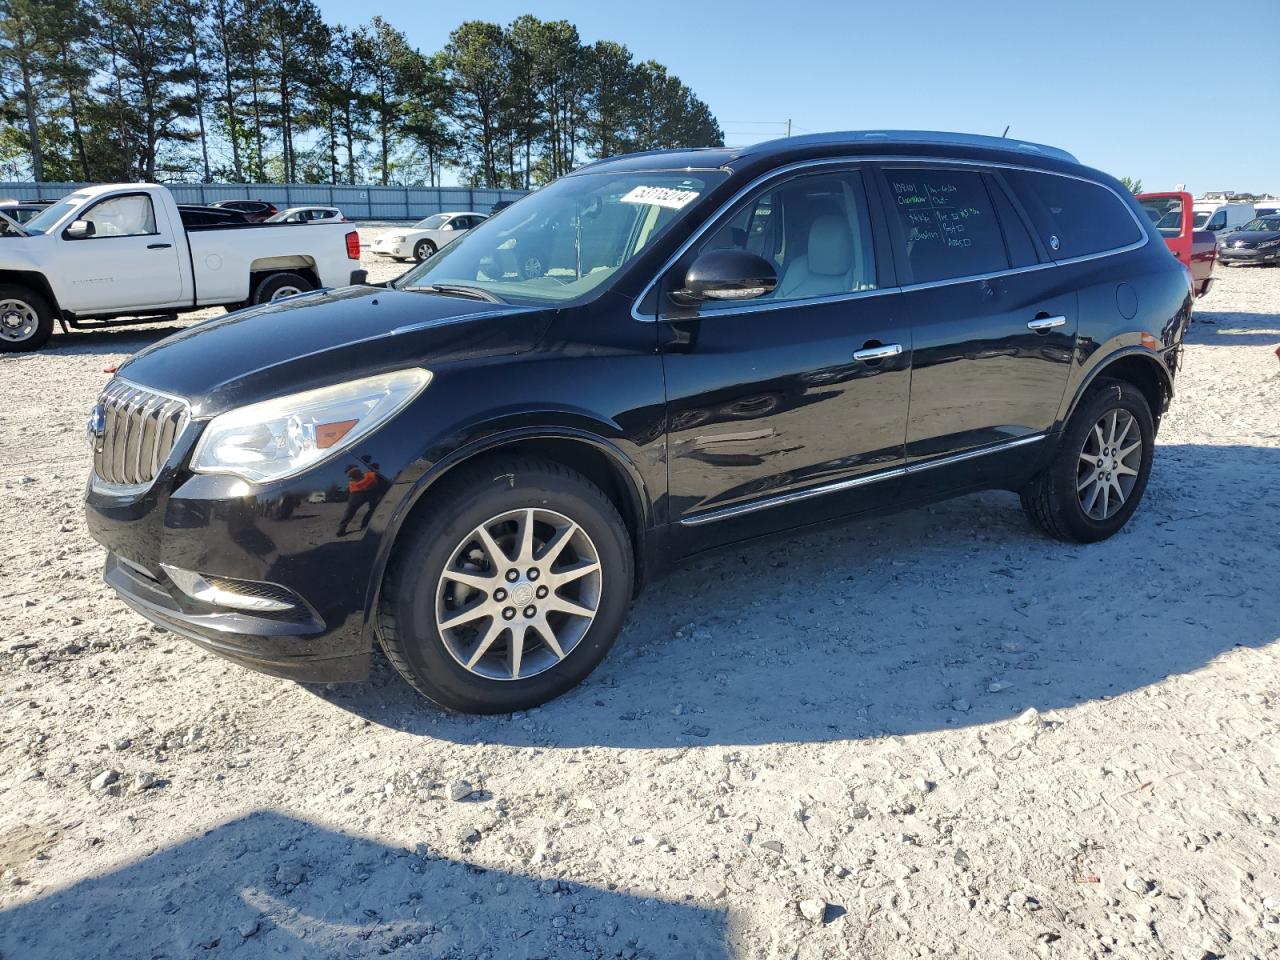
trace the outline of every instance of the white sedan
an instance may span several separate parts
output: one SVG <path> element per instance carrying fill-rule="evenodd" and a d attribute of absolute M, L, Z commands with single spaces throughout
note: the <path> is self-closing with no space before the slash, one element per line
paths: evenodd
<path fill-rule="evenodd" d="M 405 229 L 396 229 L 377 239 L 370 247 L 373 253 L 403 261 L 411 258 L 418 261 L 425 260 L 447 244 L 459 238 L 487 218 L 484 214 L 473 212 L 445 212 L 430 216 Z"/>

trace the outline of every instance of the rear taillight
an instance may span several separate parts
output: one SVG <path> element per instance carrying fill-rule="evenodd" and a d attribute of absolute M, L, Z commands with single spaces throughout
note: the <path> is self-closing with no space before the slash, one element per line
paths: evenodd
<path fill-rule="evenodd" d="M 350 231 L 345 236 L 348 259 L 359 260 L 361 255 L 359 234 L 355 231 Z"/>

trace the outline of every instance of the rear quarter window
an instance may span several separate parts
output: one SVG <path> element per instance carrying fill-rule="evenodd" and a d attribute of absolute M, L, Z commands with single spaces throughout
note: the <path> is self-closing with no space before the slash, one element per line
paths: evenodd
<path fill-rule="evenodd" d="M 1066 259 L 1114 250 L 1140 241 L 1144 234 L 1124 201 L 1110 190 L 1098 184 L 1066 176 L 1028 171 L 1010 170 L 1005 176 L 1030 216 L 1045 246 L 1056 259 Z"/>

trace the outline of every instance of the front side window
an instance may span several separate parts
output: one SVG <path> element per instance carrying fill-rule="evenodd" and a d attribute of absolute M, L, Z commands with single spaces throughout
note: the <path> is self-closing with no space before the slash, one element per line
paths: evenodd
<path fill-rule="evenodd" d="M 90 239 L 110 237 L 153 235 L 157 232 L 153 207 L 149 196 L 137 194 L 111 197 L 95 205 L 79 218 L 94 224 L 94 231 Z"/>
<path fill-rule="evenodd" d="M 1098 184 L 1068 176 L 1021 170 L 1010 170 L 1005 174 L 1041 235 L 1042 241 L 1055 259 L 1066 259 L 1114 250 L 1139 242 L 1143 236 L 1142 229 L 1123 200 L 1110 190 Z"/>
<path fill-rule="evenodd" d="M 748 302 L 791 301 L 839 295 L 875 289 L 877 280 L 865 191 L 861 175 L 856 170 L 836 173 L 801 175 L 770 186 L 746 201 L 698 247 L 697 254 L 719 249 L 739 249 L 761 256 L 773 266 L 779 282 L 771 293 Z M 731 301 L 707 301 L 700 306 L 701 313 L 735 309 L 739 305 Z"/>
<path fill-rule="evenodd" d="M 891 202 L 890 216 L 896 219 L 913 283 L 941 281 L 998 272 L 1009 269 L 1010 263 L 992 201 L 982 176 L 979 172 L 920 168 L 887 168 L 884 172 L 888 182 Z"/>
<path fill-rule="evenodd" d="M 462 287 L 509 302 L 532 305 L 568 302 L 596 290 L 689 212 L 727 175 L 718 171 L 613 173 L 606 171 L 564 177 L 530 195 L 502 217 L 487 220 L 394 282 L 397 289 L 408 290 L 437 287 Z"/>
<path fill-rule="evenodd" d="M 1223 229 L 1226 225 L 1226 210 L 1219 210 L 1212 216 L 1207 225 L 1207 229 L 1211 231 L 1217 231 Z"/>

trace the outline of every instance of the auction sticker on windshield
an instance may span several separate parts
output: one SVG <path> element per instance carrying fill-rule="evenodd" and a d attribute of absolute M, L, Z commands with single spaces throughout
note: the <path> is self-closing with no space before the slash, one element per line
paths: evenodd
<path fill-rule="evenodd" d="M 637 186 L 624 196 L 620 198 L 621 202 L 637 204 L 652 205 L 674 209 L 681 209 L 699 196 L 699 192 L 695 191 L 651 186 Z"/>

